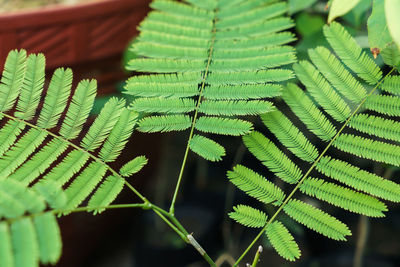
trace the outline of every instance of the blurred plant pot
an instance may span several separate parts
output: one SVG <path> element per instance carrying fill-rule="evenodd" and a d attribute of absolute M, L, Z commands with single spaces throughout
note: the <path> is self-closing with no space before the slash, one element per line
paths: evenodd
<path fill-rule="evenodd" d="M 90 3 L 70 6 L 60 5 L 20 12 L 0 14 L 0 68 L 2 69 L 6 55 L 11 50 L 17 48 L 23 48 L 32 53 L 45 53 L 47 60 L 47 68 L 51 69 L 60 66 L 75 65 L 106 58 L 120 54 L 125 48 L 131 38 L 137 34 L 136 25 L 147 15 L 149 0 L 103 0 Z"/>

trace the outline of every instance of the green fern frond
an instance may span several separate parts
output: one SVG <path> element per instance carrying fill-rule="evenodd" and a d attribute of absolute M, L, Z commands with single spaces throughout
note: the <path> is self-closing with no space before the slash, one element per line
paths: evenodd
<path fill-rule="evenodd" d="M 390 76 L 386 77 L 381 85 L 381 88 L 382 90 L 391 94 L 398 95 L 399 97 L 400 93 L 400 76 L 396 75 L 392 75 L 394 76 Z"/>
<path fill-rule="evenodd" d="M 182 131 L 190 128 L 191 124 L 191 117 L 187 115 L 163 115 L 161 116 L 151 116 L 143 118 L 139 121 L 139 125 L 140 125 L 138 129 L 143 132 L 161 132 L 178 131 Z"/>
<path fill-rule="evenodd" d="M 44 66 L 45 60 L 43 55 L 31 55 L 27 58 L 25 50 L 11 52 L 7 59 L 0 86 L 1 104 L 0 116 L 2 122 L 0 129 L 0 266 L 37 267 L 41 263 L 56 264 L 61 254 L 61 237 L 55 215 L 70 213 L 94 192 L 92 203 L 107 206 L 113 201 L 125 185 L 125 181 L 121 174 L 109 167 L 106 162 L 114 161 L 119 155 L 132 133 L 138 114 L 125 108 L 125 102 L 114 98 L 107 102 L 85 135 L 81 134 L 93 105 L 96 89 L 96 81 L 85 80 L 79 83 L 68 107 L 67 103 L 71 95 L 72 73 L 70 69 L 56 69 L 45 95 L 43 106 L 36 121 L 34 117 L 42 94 L 44 81 Z M 144 165 L 148 161 L 143 157 L 136 165 Z M 102 178 L 112 172 L 105 181 L 103 186 Z M 67 151 L 61 163 L 58 158 Z M 60 130 L 52 129 L 60 125 Z M 83 135 L 82 140 L 74 140 Z M 63 187 L 69 184 L 64 193 Z M 140 166 L 136 166 L 136 171 L 140 170 Z M 101 211 L 98 206 L 92 208 Z M 99 189 L 95 192 L 97 185 Z"/>
<path fill-rule="evenodd" d="M 350 120 L 349 125 L 352 128 L 362 132 L 389 140 L 394 140 L 392 141 L 400 142 L 400 123 L 393 120 L 379 117 L 373 115 L 363 114 L 357 114 Z"/>
<path fill-rule="evenodd" d="M 372 59 L 366 54 L 356 42 L 350 34 L 345 30 L 343 26 L 336 22 L 332 22 L 329 26 L 325 25 L 323 29 L 325 35 L 327 40 L 330 44 L 336 53 L 346 65 L 360 77 L 370 84 L 377 84 L 382 77 L 382 72 Z"/>
<path fill-rule="evenodd" d="M 21 90 L 22 85 L 23 85 L 26 68 L 26 51 L 18 51 L 14 50 L 9 53 L 6 60 L 4 67 L 0 84 L 0 111 L 5 112 L 11 109 L 15 102 Z"/>
<path fill-rule="evenodd" d="M 382 162 L 396 166 L 400 166 L 400 147 L 398 146 L 371 139 L 353 135 L 349 134 L 341 134 L 335 141 L 333 145 L 338 148 L 346 152 L 356 155 L 360 157 L 377 161 Z"/>
<path fill-rule="evenodd" d="M 147 163 L 147 158 L 144 156 L 138 156 L 121 167 L 120 172 L 121 175 L 125 177 L 131 176 L 131 175 L 136 173 L 140 171 Z"/>
<path fill-rule="evenodd" d="M 278 221 L 275 221 L 267 226 L 266 230 L 266 234 L 273 248 L 277 251 L 279 255 L 285 259 L 290 261 L 294 261 L 300 257 L 301 253 L 299 248 L 293 237 L 282 223 Z"/>
<path fill-rule="evenodd" d="M 302 174 L 300 169 L 282 152 L 268 139 L 259 132 L 253 131 L 252 133 L 243 137 L 243 141 L 246 146 L 253 155 L 272 171 L 280 178 L 284 181 L 288 183 L 294 183 L 298 182 L 301 178 Z"/>
<path fill-rule="evenodd" d="M 83 80 L 78 84 L 70 105 L 67 112 L 64 120 L 60 130 L 60 134 L 67 139 L 75 139 L 78 135 L 87 119 L 91 110 L 93 106 L 96 93 L 97 85 L 96 81 L 92 80 Z"/>
<path fill-rule="evenodd" d="M 345 67 L 327 48 L 321 47 L 317 47 L 316 49 L 312 49 L 308 52 L 311 60 L 314 64 L 321 72 L 326 78 L 337 90 L 341 94 L 353 102 L 358 103 L 366 97 L 366 91 L 359 81 L 356 80 Z"/>
<path fill-rule="evenodd" d="M 277 110 L 267 114 L 261 115 L 261 118 L 267 127 L 279 140 L 282 144 L 290 150 L 297 156 L 302 159 L 309 162 L 313 162 L 317 158 L 319 153 L 315 146 L 312 145 L 296 126 L 293 125 L 289 119 L 278 110 Z"/>
<path fill-rule="evenodd" d="M 44 103 L 37 123 L 39 127 L 45 128 L 49 129 L 55 127 L 63 112 L 67 104 L 68 97 L 70 93 L 72 84 L 72 70 L 59 68 L 54 73 L 50 82 L 49 87 L 47 91 Z"/>
<path fill-rule="evenodd" d="M 383 211 L 387 211 L 387 208 L 385 204 L 375 198 L 332 183 L 326 182 L 324 180 L 315 178 L 307 178 L 300 187 L 300 191 L 308 195 L 325 201 L 331 204 L 353 212 L 373 217 L 384 217 Z"/>
<path fill-rule="evenodd" d="M 149 116 L 139 121 L 138 130 L 148 132 L 161 132 L 191 129 L 190 140 L 196 133 L 199 137 L 201 132 L 238 136 L 248 133 L 252 128 L 252 123 L 236 119 L 235 116 L 263 114 L 272 110 L 272 105 L 263 99 L 281 95 L 281 86 L 275 83 L 292 78 L 292 72 L 279 67 L 293 63 L 296 59 L 294 49 L 286 44 L 294 40 L 294 34 L 284 31 L 294 26 L 293 22 L 284 15 L 287 9 L 286 2 L 276 2 L 254 1 L 250 4 L 239 1 L 212 0 L 199 2 L 195 1 L 176 2 L 161 0 L 155 0 L 151 5 L 154 9 L 139 26 L 140 32 L 137 41 L 130 47 L 139 57 L 130 61 L 126 69 L 156 74 L 133 76 L 128 82 L 125 88 L 127 94 L 138 96 L 131 105 L 132 109 L 139 112 L 160 113 L 160 116 Z M 188 140 L 188 147 L 196 149 L 195 153 L 216 160 L 221 158 L 211 156 L 209 151 L 201 151 L 203 147 L 194 145 Z M 216 116 L 211 118 L 198 116 L 199 113 Z M 189 116 L 182 115 L 189 112 L 194 114 Z M 170 113 L 175 113 L 174 117 L 170 117 Z"/>
<path fill-rule="evenodd" d="M 315 231 L 332 239 L 337 240 L 346 240 L 346 236 L 352 235 L 347 226 L 335 218 L 328 214 L 316 208 L 311 205 L 296 199 L 291 199 L 283 208 L 286 214 L 298 222 Z"/>
<path fill-rule="evenodd" d="M 292 83 L 288 83 L 283 92 L 283 98 L 285 102 L 300 119 L 304 123 L 308 129 L 321 139 L 325 141 L 332 139 L 337 132 L 335 128 L 329 120 L 325 116 L 315 105 L 308 95 L 303 92 L 298 86 Z"/>
<path fill-rule="evenodd" d="M 225 148 L 221 146 L 221 145 L 210 139 L 203 136 L 198 135 L 194 135 L 192 139 L 190 141 L 190 149 L 197 154 L 198 154 L 202 157 L 210 161 L 217 161 L 221 160 L 224 155 L 225 157 Z"/>
<path fill-rule="evenodd" d="M 269 98 L 281 95 L 282 89 L 281 85 L 271 84 L 249 84 L 245 85 L 212 85 L 208 87 L 204 90 L 204 97 L 208 99 L 215 100 L 226 100 L 248 99 Z"/>
<path fill-rule="evenodd" d="M 55 264 L 59 259 L 61 255 L 62 249 L 62 244 L 60 232 L 57 221 L 53 213 L 45 213 L 35 217 L 34 220 L 34 225 L 36 233 L 39 250 L 39 258 L 42 263 L 47 264 Z"/>
<path fill-rule="evenodd" d="M 170 114 L 173 113 L 189 113 L 195 109 L 195 104 L 193 100 L 189 98 L 176 99 L 166 98 L 159 98 L 139 98 L 133 101 L 131 105 L 131 108 L 136 111 L 141 112 L 151 113 L 153 112 Z"/>
<path fill-rule="evenodd" d="M 236 100 L 238 101 L 222 100 L 217 101 L 213 100 L 207 100 L 202 102 L 199 108 L 199 112 L 209 115 L 220 115 L 231 116 L 235 115 L 239 116 L 250 115 L 254 115 L 266 113 L 270 112 L 274 108 L 271 102 L 266 101 L 252 100 L 248 101 Z"/>
<path fill-rule="evenodd" d="M 338 94 L 321 74 L 312 64 L 307 61 L 302 61 L 293 65 L 296 74 L 299 79 L 307 88 L 312 97 L 322 106 L 327 113 L 340 122 L 344 121 L 350 116 L 351 112 L 350 108 L 347 104 Z"/>
<path fill-rule="evenodd" d="M 33 117 L 40 100 L 40 97 L 43 89 L 45 78 L 45 58 L 43 54 L 32 54 L 28 56 L 26 64 L 26 73 L 17 105 L 17 111 L 15 112 L 16 116 L 22 119 L 27 120 L 31 120 Z"/>
<path fill-rule="evenodd" d="M 245 134 L 251 132 L 252 128 L 252 124 L 246 121 L 238 119 L 234 119 L 219 117 L 213 117 L 201 116 L 197 121 L 195 128 L 196 129 L 203 132 L 224 135 L 240 136 Z"/>
<path fill-rule="evenodd" d="M 260 175 L 252 170 L 241 165 L 236 165 L 232 171 L 228 171 L 227 176 L 231 182 L 244 192 L 253 197 L 266 204 L 271 203 L 275 205 L 279 205 L 284 201 L 285 195 L 282 190 L 269 181 L 264 177 Z"/>
<path fill-rule="evenodd" d="M 396 96 L 388 95 L 374 95 L 369 97 L 368 97 L 365 103 L 365 108 L 375 111 L 379 113 L 391 116 L 400 116 L 400 98 Z"/>
<path fill-rule="evenodd" d="M 105 180 L 95 192 L 93 196 L 90 198 L 88 206 L 93 207 L 94 211 L 94 214 L 100 213 L 106 209 L 104 208 L 95 208 L 98 207 L 105 207 L 115 200 L 117 196 L 123 189 L 124 185 L 124 181 L 118 177 L 114 176 L 110 175 L 112 176 L 108 176 Z"/>
<path fill-rule="evenodd" d="M 257 209 L 244 205 L 238 205 L 235 207 L 233 207 L 234 211 L 229 213 L 228 216 L 237 222 L 245 226 L 255 228 L 259 228 L 263 227 L 266 223 L 268 218 L 266 214 L 263 212 Z"/>
<path fill-rule="evenodd" d="M 317 164 L 316 169 L 327 176 L 356 189 L 378 197 L 384 199 L 396 202 L 400 202 L 400 185 L 372 173 L 370 173 L 357 167 L 343 161 L 324 156 Z"/>

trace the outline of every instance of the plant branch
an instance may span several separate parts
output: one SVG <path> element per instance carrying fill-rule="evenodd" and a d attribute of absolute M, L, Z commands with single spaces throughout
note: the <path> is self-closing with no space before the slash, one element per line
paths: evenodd
<path fill-rule="evenodd" d="M 283 209 L 286 204 L 288 203 L 304 181 L 315 167 L 320 160 L 326 153 L 331 146 L 337 138 L 342 132 L 356 113 L 358 112 L 367 99 L 367 98 L 371 96 L 384 80 L 387 77 L 396 69 L 392 68 L 390 72 L 383 77 L 369 93 L 359 104 L 349 117 L 343 124 L 339 130 L 336 134 L 330 141 L 323 151 L 313 163 L 311 166 L 288 196 L 286 198 L 284 202 L 280 205 L 278 209 L 268 221 L 259 233 L 254 239 L 241 256 L 239 257 L 234 266 L 237 266 L 239 263 L 252 247 L 257 241 L 264 232 L 269 224 L 271 224 L 278 215 Z"/>
<path fill-rule="evenodd" d="M 173 215 L 174 215 L 175 204 L 177 196 L 180 186 L 186 164 L 189 151 L 190 143 L 193 137 L 195 125 L 197 119 L 199 108 L 202 98 L 202 96 L 204 89 L 207 77 L 209 71 L 209 67 L 211 63 L 212 55 L 214 47 L 215 39 L 216 28 L 215 24 L 216 20 L 214 18 L 213 23 L 212 37 L 210 46 L 208 59 L 200 90 L 199 95 L 195 109 L 195 111 L 191 126 L 190 132 L 188 140 L 186 147 L 184 156 L 180 170 L 177 183 L 175 189 L 169 212 Z"/>

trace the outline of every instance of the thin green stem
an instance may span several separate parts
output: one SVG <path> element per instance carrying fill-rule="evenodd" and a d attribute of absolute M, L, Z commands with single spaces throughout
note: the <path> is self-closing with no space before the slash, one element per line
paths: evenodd
<path fill-rule="evenodd" d="M 211 63 L 212 55 L 214 47 L 216 27 L 215 25 L 215 21 L 214 19 L 213 24 L 212 37 L 210 46 L 208 59 L 200 90 L 199 95 L 195 109 L 195 111 L 191 126 L 190 132 L 188 140 L 186 147 L 184 156 L 180 170 L 178 178 L 170 208 L 169 212 L 173 215 L 174 215 L 175 204 L 177 196 L 180 186 L 186 164 L 189 151 L 190 143 L 193 137 L 195 126 L 196 121 L 198 116 L 199 107 L 202 99 L 202 96 L 206 81 L 209 70 L 209 67 Z"/>
<path fill-rule="evenodd" d="M 320 160 L 326 153 L 331 146 L 357 112 L 358 112 L 367 99 L 367 98 L 371 96 L 384 80 L 388 76 L 394 71 L 394 67 L 389 73 L 385 75 L 385 77 L 380 80 L 376 85 L 369 93 L 360 103 L 357 107 L 343 124 L 339 130 L 334 137 L 333 137 L 325 148 L 308 170 L 300 180 L 295 187 L 291 192 L 286 198 L 284 202 L 280 205 L 276 212 L 272 216 L 247 248 L 238 259 L 234 265 L 236 267 L 239 263 L 248 252 L 261 236 L 264 232 L 269 224 L 271 224 L 274 220 L 279 214 L 287 203 L 288 203 L 304 181 L 315 167 Z"/>
<path fill-rule="evenodd" d="M 260 254 L 262 253 L 263 249 L 263 247 L 261 246 L 259 246 L 256 253 L 252 264 L 251 267 L 256 267 L 259 262 Z"/>

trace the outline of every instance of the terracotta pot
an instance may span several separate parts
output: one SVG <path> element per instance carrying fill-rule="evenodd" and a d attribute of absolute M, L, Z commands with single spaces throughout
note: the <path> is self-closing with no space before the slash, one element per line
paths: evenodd
<path fill-rule="evenodd" d="M 63 66 L 76 65 L 118 55 L 123 51 L 131 38 L 137 34 L 136 26 L 144 17 L 148 11 L 149 0 L 104 0 L 91 3 L 72 6 L 57 6 L 14 13 L 0 14 L 0 69 L 3 68 L 5 58 L 9 51 L 16 48 L 23 48 L 32 53 L 43 52 L 46 56 L 48 69 Z"/>

